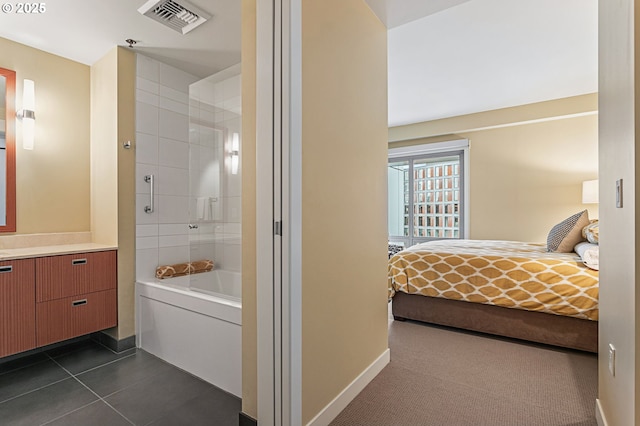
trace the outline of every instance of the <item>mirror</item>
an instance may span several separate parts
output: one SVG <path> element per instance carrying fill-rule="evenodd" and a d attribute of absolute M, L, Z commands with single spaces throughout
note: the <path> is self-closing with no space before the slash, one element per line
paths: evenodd
<path fill-rule="evenodd" d="M 16 73 L 11 70 L 0 68 L 0 232 L 16 232 L 16 225 L 15 202 L 16 198 L 15 177 L 15 130 L 16 112 L 15 107 Z"/>

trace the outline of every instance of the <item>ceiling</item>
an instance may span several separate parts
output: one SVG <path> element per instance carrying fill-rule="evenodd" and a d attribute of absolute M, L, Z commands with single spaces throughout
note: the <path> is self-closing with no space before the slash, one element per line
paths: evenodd
<path fill-rule="evenodd" d="M 135 50 L 201 77 L 205 77 L 240 61 L 241 5 L 240 0 L 188 0 L 194 5 L 214 16 L 185 36 L 140 14 L 137 10 L 147 0 L 55 0 L 46 3 L 46 12 L 42 14 L 10 14 L 0 13 L 0 37 L 10 39 L 90 66 L 116 45 L 127 46 L 126 39 L 130 38 L 136 40 Z"/>
<path fill-rule="evenodd" d="M 400 125 L 593 92 L 597 92 L 597 0 L 365 0 L 389 29 L 389 125 Z M 135 50 L 201 77 L 206 77 L 240 61 L 241 2 L 237 0 L 189 0 L 196 6 L 213 15 L 212 19 L 186 35 L 182 35 L 136 12 L 146 0 L 57 0 L 46 3 L 47 11 L 39 15 L 0 13 L 0 36 L 89 65 L 93 64 L 115 45 L 125 46 L 127 37 L 136 40 Z"/>
<path fill-rule="evenodd" d="M 393 126 L 437 119 L 578 95 L 597 92 L 598 80 L 597 0 L 471 0 L 390 29 L 388 34 L 388 67 L 389 125 Z"/>

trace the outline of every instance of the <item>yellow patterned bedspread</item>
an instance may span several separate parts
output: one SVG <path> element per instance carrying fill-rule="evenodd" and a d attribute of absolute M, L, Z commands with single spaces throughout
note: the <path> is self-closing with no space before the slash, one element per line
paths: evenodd
<path fill-rule="evenodd" d="M 397 292 L 473 302 L 594 320 L 598 320 L 598 271 L 592 270 L 583 265 L 578 255 L 574 253 L 547 253 L 545 245 L 510 241 L 466 240 L 439 240 L 415 245 L 396 254 L 389 260 L 389 297 Z"/>

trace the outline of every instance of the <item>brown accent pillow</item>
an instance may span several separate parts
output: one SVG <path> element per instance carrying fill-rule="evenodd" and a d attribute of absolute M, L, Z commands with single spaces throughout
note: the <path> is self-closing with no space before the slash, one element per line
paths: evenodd
<path fill-rule="evenodd" d="M 582 231 L 585 226 L 589 225 L 588 210 L 583 211 L 575 214 L 555 225 L 548 234 L 547 241 L 547 252 L 556 252 L 567 253 L 572 252 L 576 244 L 583 241 Z"/>

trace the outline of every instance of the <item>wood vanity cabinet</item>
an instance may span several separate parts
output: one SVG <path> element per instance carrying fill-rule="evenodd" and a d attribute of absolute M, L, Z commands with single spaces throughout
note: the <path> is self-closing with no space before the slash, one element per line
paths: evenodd
<path fill-rule="evenodd" d="M 115 250 L 76 254 L 48 256 L 0 262 L 0 358 L 39 347 L 113 327 L 117 325 L 117 259 Z"/>
<path fill-rule="evenodd" d="M 37 346 L 42 346 L 112 327 L 117 326 L 117 300 L 116 289 L 117 283 L 116 254 L 115 250 L 77 254 L 35 258 L 36 342 Z"/>
<path fill-rule="evenodd" d="M 34 259 L 21 259 L 23 260 L 4 261 L 0 262 L 0 357 L 1 357 L 36 348 L 35 316 L 35 276 Z"/>

